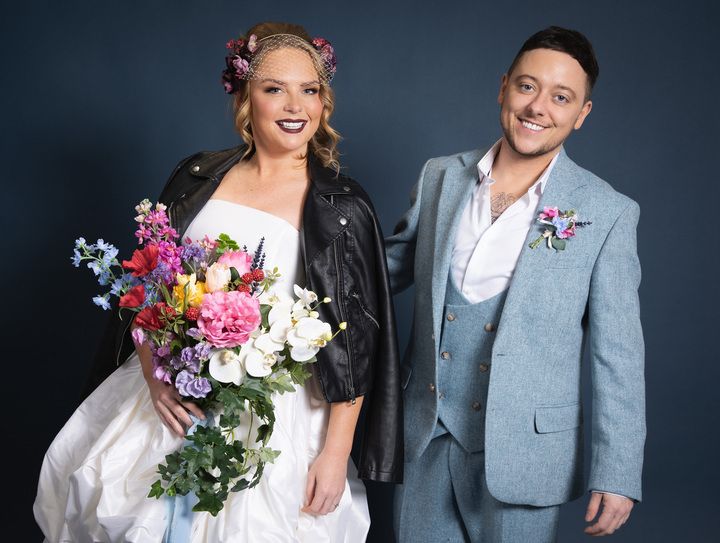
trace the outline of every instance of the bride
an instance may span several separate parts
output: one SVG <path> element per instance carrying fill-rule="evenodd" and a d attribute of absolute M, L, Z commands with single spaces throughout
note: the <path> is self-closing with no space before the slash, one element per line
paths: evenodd
<path fill-rule="evenodd" d="M 319 353 L 311 378 L 295 392 L 274 396 L 276 424 L 269 446 L 282 452 L 273 464 L 267 464 L 261 482 L 252 489 L 231 493 L 218 516 L 191 512 L 192 496 L 155 499 L 146 497 L 164 456 L 180 448 L 194 417 L 205 418 L 198 406 L 182 399 L 174 388 L 152 377 L 152 356 L 146 343 L 133 349 L 128 327 L 115 317 L 116 341 L 110 340 L 98 368 L 103 381 L 73 414 L 46 452 L 33 513 L 48 542 L 169 542 L 173 541 L 216 542 L 274 541 L 364 542 L 370 522 L 362 479 L 399 483 L 402 476 L 402 445 L 398 356 L 382 236 L 372 205 L 359 184 L 340 173 L 336 147 L 339 137 L 328 123 L 335 101 L 329 83 L 336 69 L 332 45 L 322 38 L 311 39 L 302 27 L 283 23 L 262 23 L 250 29 L 245 38 L 231 41 L 222 83 L 234 97 L 235 124 L 245 144 L 233 149 L 195 154 L 178 164 L 160 197 L 176 230 L 193 241 L 225 233 L 252 251 L 263 238 L 267 269 L 277 266 L 283 275 L 273 287 L 291 293 L 295 282 L 333 300 L 318 308 L 321 319 L 334 325 L 346 320 L 349 328 Z M 365 424 L 357 472 L 350 455 L 361 406 L 365 411 Z"/>

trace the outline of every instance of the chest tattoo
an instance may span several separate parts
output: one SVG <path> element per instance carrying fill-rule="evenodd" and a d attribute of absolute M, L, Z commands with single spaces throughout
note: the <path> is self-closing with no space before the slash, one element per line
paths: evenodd
<path fill-rule="evenodd" d="M 491 197 L 491 223 L 494 223 L 501 214 L 518 199 L 513 194 L 502 192 L 496 194 Z"/>

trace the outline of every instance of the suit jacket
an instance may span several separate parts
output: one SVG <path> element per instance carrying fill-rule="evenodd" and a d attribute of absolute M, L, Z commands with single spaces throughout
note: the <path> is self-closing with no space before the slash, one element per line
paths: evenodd
<path fill-rule="evenodd" d="M 488 489 L 496 499 L 506 503 L 549 506 L 575 499 L 583 492 L 583 432 L 581 370 L 583 345 L 589 343 L 593 398 L 592 447 L 589 488 L 640 499 L 642 462 L 645 434 L 644 351 L 637 290 L 640 282 L 640 268 L 636 250 L 636 228 L 640 212 L 637 203 L 613 190 L 607 183 L 575 164 L 562 150 L 547 182 L 539 205 L 577 211 L 581 220 L 593 223 L 578 230 L 563 252 L 548 248 L 546 244 L 530 250 L 529 243 L 543 232 L 540 223 L 530 229 L 511 282 L 494 343 L 486 411 L 485 464 Z M 412 205 L 385 243 L 393 292 L 415 284 L 415 306 L 411 340 L 401 366 L 404 392 L 406 461 L 415 460 L 429 443 L 437 416 L 436 374 L 444 297 L 457 225 L 478 178 L 476 165 L 485 152 L 477 150 L 427 161 L 411 197 Z"/>

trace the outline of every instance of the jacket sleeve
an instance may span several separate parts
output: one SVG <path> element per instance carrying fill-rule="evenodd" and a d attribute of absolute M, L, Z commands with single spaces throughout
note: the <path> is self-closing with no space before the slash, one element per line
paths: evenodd
<path fill-rule="evenodd" d="M 371 209 L 373 230 L 373 247 L 376 265 L 375 282 L 380 330 L 373 366 L 373 382 L 369 397 L 370 402 L 365 416 L 365 426 L 359 465 L 359 477 L 382 482 L 402 483 L 404 456 L 402 396 L 400 385 L 400 370 L 396 326 L 382 231 L 374 213 Z"/>
<path fill-rule="evenodd" d="M 641 477 L 645 436 L 644 344 L 640 320 L 638 289 L 642 277 L 636 249 L 636 229 L 639 218 L 639 206 L 632 201 L 615 222 L 601 249 L 592 272 L 588 306 L 588 322 L 590 337 L 590 353 L 593 396 L 592 453 L 589 488 L 622 495 L 639 501 L 641 497 Z"/>
<path fill-rule="evenodd" d="M 395 227 L 393 235 L 385 240 L 388 268 L 391 288 L 394 295 L 401 292 L 413 284 L 414 280 L 415 253 L 422 195 L 423 182 L 430 160 L 423 167 L 418 180 L 411 193 L 411 206 L 401 218 Z"/>

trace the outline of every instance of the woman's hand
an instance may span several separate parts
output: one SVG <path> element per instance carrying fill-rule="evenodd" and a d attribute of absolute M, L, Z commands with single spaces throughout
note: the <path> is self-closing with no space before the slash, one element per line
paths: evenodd
<path fill-rule="evenodd" d="M 308 472 L 305 506 L 300 511 L 315 515 L 323 515 L 333 512 L 339 504 L 345 489 L 347 474 L 348 455 L 342 452 L 328 451 L 326 447 L 317 457 Z"/>
<path fill-rule="evenodd" d="M 200 419 L 205 419 L 203 412 L 195 403 L 189 401 L 183 402 L 179 393 L 173 386 L 158 380 L 152 377 L 146 379 L 153 405 L 161 421 L 173 432 L 180 437 L 185 437 L 187 429 L 191 427 L 193 423 L 188 413 L 191 413 Z"/>
<path fill-rule="evenodd" d="M 353 402 L 339 402 L 331 404 L 327 433 L 323 449 L 309 469 L 306 487 L 305 505 L 300 511 L 315 515 L 323 515 L 332 512 L 336 509 L 345 490 L 347 475 L 347 467 L 357 421 L 363 401 L 363 397 L 359 397 Z"/>
<path fill-rule="evenodd" d="M 188 401 L 183 402 L 179 393 L 173 386 L 157 379 L 152 375 L 152 354 L 148 342 L 141 344 L 135 343 L 136 351 L 140 360 L 143 374 L 146 381 L 154 408 L 160 419 L 167 428 L 180 437 L 185 437 L 187 429 L 191 427 L 193 423 L 188 413 L 191 413 L 201 420 L 205 420 L 205 415 L 195 403 Z"/>

